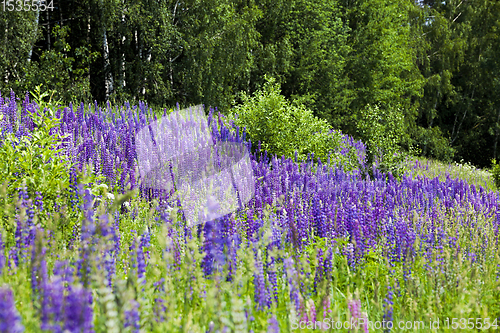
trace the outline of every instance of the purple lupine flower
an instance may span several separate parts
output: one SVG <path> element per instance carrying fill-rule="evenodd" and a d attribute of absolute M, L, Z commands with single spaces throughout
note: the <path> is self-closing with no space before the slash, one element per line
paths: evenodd
<path fill-rule="evenodd" d="M 155 292 L 155 295 L 161 295 L 154 299 L 154 308 L 153 313 L 154 311 L 155 316 L 154 316 L 157 322 L 163 322 L 166 318 L 165 319 L 165 314 L 167 309 L 165 303 L 166 303 L 163 297 L 165 293 L 164 282 L 165 284 L 165 279 L 163 278 L 153 284 Z"/>
<path fill-rule="evenodd" d="M 384 310 L 385 308 L 383 319 L 387 322 L 391 322 L 392 324 L 393 318 L 393 292 L 391 287 L 388 287 L 388 293 L 386 298 L 384 299 L 383 304 Z M 386 328 L 385 332 L 390 332 L 390 328 Z"/>
<path fill-rule="evenodd" d="M 204 233 L 205 237 L 203 247 L 203 251 L 206 253 L 202 260 L 201 266 L 202 266 L 204 274 L 207 277 L 211 275 L 213 271 L 214 267 L 214 260 L 217 253 L 217 241 L 214 240 L 218 237 L 214 234 L 218 231 L 215 230 L 213 221 L 209 221 L 205 223 L 202 229 Z"/>
<path fill-rule="evenodd" d="M 130 310 L 126 310 L 125 313 L 125 322 L 124 327 L 131 327 L 133 333 L 140 333 L 140 320 L 139 303 L 135 300 L 131 300 L 130 302 L 131 308 Z"/>
<path fill-rule="evenodd" d="M 327 278 L 329 278 L 331 273 L 333 269 L 333 263 L 332 265 L 333 257 L 333 253 L 331 248 L 329 248 L 327 253 L 323 261 L 323 265 L 322 267 L 324 276 Z"/>
<path fill-rule="evenodd" d="M 9 114 L 9 119 L 13 128 L 14 130 L 17 124 L 17 106 L 15 94 L 11 89 L 10 96 L 9 111 L 8 116 Z"/>
<path fill-rule="evenodd" d="M 68 260 L 60 261 L 62 260 L 57 260 L 54 265 L 53 274 L 61 278 L 63 282 L 69 284 L 73 283 L 74 277 L 73 278 L 74 271 L 74 267 L 73 267 L 69 264 Z"/>
<path fill-rule="evenodd" d="M 24 247 L 23 226 L 21 220 L 18 218 L 16 218 L 16 230 L 14 235 L 16 243 L 16 244 L 15 248 L 11 248 L 11 257 L 17 268 L 19 265 L 19 254 L 22 253 Z"/>
<path fill-rule="evenodd" d="M 37 208 L 38 211 L 43 211 L 43 197 L 41 193 L 42 192 L 37 191 L 35 192 L 36 198 L 35 196 L 34 204 Z"/>
<path fill-rule="evenodd" d="M 69 171 L 69 180 L 70 198 L 71 206 L 72 208 L 76 208 L 78 204 L 79 199 L 78 188 L 78 179 L 76 169 L 73 165 Z"/>
<path fill-rule="evenodd" d="M 64 289 L 61 277 L 53 277 L 50 282 L 43 285 L 43 289 L 41 292 L 42 296 L 41 317 L 41 330 L 48 330 L 54 332 L 62 332 L 63 311 L 64 297 Z"/>
<path fill-rule="evenodd" d="M 77 262 L 78 264 L 77 273 L 87 287 L 87 285 L 91 271 L 90 256 L 93 250 L 93 243 L 97 240 L 93 238 L 96 230 L 96 223 L 94 217 L 93 200 L 94 198 L 89 189 L 83 189 L 83 185 L 79 184 L 79 192 L 82 199 L 81 209 L 84 215 L 83 221 L 82 219 L 80 236 L 81 240 L 80 257 Z"/>
<path fill-rule="evenodd" d="M 151 237 L 149 232 L 145 231 L 141 237 L 140 246 L 143 251 L 146 255 L 149 260 L 150 258 L 150 251 L 145 249 L 150 247 L 151 245 L 150 240 L 151 242 Z"/>
<path fill-rule="evenodd" d="M 331 304 L 330 297 L 329 295 L 325 297 L 324 298 L 322 302 L 323 314 L 323 318 L 328 318 L 332 312 L 331 308 Z"/>
<path fill-rule="evenodd" d="M 295 309 L 299 315 L 299 318 L 302 308 L 302 302 L 297 279 L 296 281 L 297 272 L 294 266 L 293 259 L 287 257 L 284 261 L 284 266 L 290 290 L 290 298 L 293 302 L 295 306 Z"/>
<path fill-rule="evenodd" d="M 270 296 L 268 290 L 266 286 L 262 261 L 257 257 L 255 260 L 255 265 L 256 271 L 254 274 L 255 298 L 255 302 L 259 310 L 263 310 L 270 306 Z"/>
<path fill-rule="evenodd" d="M 65 299 L 64 306 L 64 312 L 65 316 L 64 325 L 64 331 L 74 332 L 93 333 L 93 312 L 91 302 L 92 297 L 91 292 L 80 286 L 75 287 L 71 287 Z"/>
<path fill-rule="evenodd" d="M 27 214 L 26 229 L 24 233 L 25 234 L 24 243 L 25 248 L 29 248 L 32 244 L 34 244 L 35 237 L 36 227 L 34 224 L 35 209 L 31 203 L 27 210 Z"/>
<path fill-rule="evenodd" d="M 85 241 L 91 238 L 94 234 L 96 225 L 95 227 L 93 204 L 94 197 L 91 193 L 89 189 L 83 189 L 83 185 L 79 185 L 79 194 L 81 198 L 82 196 L 83 202 L 81 208 L 84 213 L 84 219 L 82 223 L 81 229 L 81 240 Z"/>
<path fill-rule="evenodd" d="M 267 331 L 269 333 L 279 333 L 280 331 L 278 322 L 275 315 L 273 315 L 270 319 L 269 317 Z"/>
<path fill-rule="evenodd" d="M 323 254 L 323 250 L 320 248 L 318 251 L 317 257 L 318 261 L 315 277 L 314 282 L 314 291 L 317 291 L 317 286 L 323 279 L 324 270 L 323 272 L 324 261 Z"/>
<path fill-rule="evenodd" d="M 139 245 L 136 248 L 136 254 L 138 278 L 140 279 L 145 278 L 146 268 L 147 264 L 145 258 L 145 254 L 144 256 L 145 251 L 144 249 L 149 246 L 149 233 L 145 232 L 141 238 Z M 149 255 L 149 251 L 146 251 L 148 255 Z M 143 283 L 147 282 L 144 279 Z"/>
<path fill-rule="evenodd" d="M 11 289 L 7 286 L 2 286 L 0 289 L 0 333 L 17 333 L 24 332 L 24 328 L 21 322 L 21 317 L 18 312 L 16 308 L 13 294 Z"/>
<path fill-rule="evenodd" d="M 317 318 L 316 309 L 314 302 L 312 299 L 309 299 L 307 304 L 308 306 L 308 317 L 310 322 L 315 323 Z"/>
<path fill-rule="evenodd" d="M 365 333 L 369 332 L 368 331 L 368 321 L 365 315 L 361 313 L 361 304 L 360 300 L 353 299 L 348 302 L 348 308 L 350 312 L 352 320 L 351 323 L 356 326 L 355 327 L 359 329 L 358 319 L 364 319 L 360 322 L 364 323 L 363 329 Z"/>
<path fill-rule="evenodd" d="M 278 301 L 278 286 L 276 269 L 275 264 L 275 259 L 271 257 L 271 262 L 269 265 L 268 274 L 268 278 L 271 288 L 272 292 L 272 296 L 276 303 L 277 305 Z"/>
<path fill-rule="evenodd" d="M 137 264 L 137 246 L 136 231 L 134 230 L 129 231 L 133 234 L 132 242 L 130 246 L 129 245 L 130 257 L 130 261 L 131 261 L 130 265 L 132 268 L 136 268 Z"/>
<path fill-rule="evenodd" d="M 120 246 L 121 240 L 119 228 L 120 218 L 120 212 L 117 210 L 115 213 L 113 228 L 112 235 L 113 233 L 114 248 L 113 255 L 117 258 L 120 252 Z"/>
<path fill-rule="evenodd" d="M 44 247 L 39 249 L 34 246 L 32 249 L 32 256 L 31 263 L 32 261 L 31 274 L 31 283 L 33 294 L 38 298 L 43 296 L 43 291 L 48 281 L 48 277 L 47 264 L 45 258 L 46 250 Z"/>
<path fill-rule="evenodd" d="M 345 246 L 346 256 L 348 260 L 349 265 L 354 268 L 355 266 L 356 261 L 355 252 L 355 248 L 353 244 L 351 243 L 350 243 Z"/>

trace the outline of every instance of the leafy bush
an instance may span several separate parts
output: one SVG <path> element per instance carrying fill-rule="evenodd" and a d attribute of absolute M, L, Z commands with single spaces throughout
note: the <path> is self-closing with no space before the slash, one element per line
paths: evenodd
<path fill-rule="evenodd" d="M 451 147 L 448 139 L 444 137 L 439 127 L 425 128 L 421 127 L 417 127 L 413 135 L 413 140 L 415 144 L 419 147 L 422 152 L 422 155 L 428 157 L 447 162 L 451 162 L 455 154 L 455 149 Z"/>
<path fill-rule="evenodd" d="M 491 175 L 492 174 L 495 184 L 495 186 L 498 188 L 496 189 L 500 189 L 500 164 L 497 164 L 497 162 L 494 158 L 492 161 Z"/>
<path fill-rule="evenodd" d="M 241 96 L 243 104 L 235 106 L 232 116 L 235 124 L 246 129 L 246 133 L 254 144 L 260 141 L 262 148 L 274 155 L 292 158 L 296 156 L 299 161 L 307 160 L 308 154 L 314 154 L 314 159 L 320 158 L 323 163 L 327 161 L 330 156 L 333 163 L 342 165 L 348 169 L 356 167 L 357 160 L 353 151 L 344 141 L 341 133 L 333 130 L 325 120 L 315 117 L 311 111 L 299 103 L 291 103 L 281 94 L 280 85 L 275 82 L 274 78 L 268 78 L 262 89 L 250 96 L 243 92 Z"/>
<path fill-rule="evenodd" d="M 46 103 L 43 99 L 48 96 L 48 92 L 40 93 L 40 85 L 34 94 L 36 103 L 40 108 L 26 111 L 33 122 L 33 130 L 28 133 L 26 129 L 21 128 L 17 129 L 17 124 L 13 124 L 13 128 L 5 126 L 0 127 L 2 139 L 0 146 L 0 178 L 7 187 L 7 197 L 12 198 L 19 188 L 26 189 L 29 196 L 33 198 L 37 196 L 41 197 L 45 203 L 55 203 L 57 198 L 63 196 L 63 190 L 68 188 L 70 179 L 69 172 L 71 164 L 62 147 L 62 143 L 65 138 L 57 130 L 61 120 L 55 116 L 56 111 L 54 106 L 50 101 Z M 0 123 L 3 119 L 6 115 L 0 113 Z M 14 105 L 11 113 L 17 112 Z M 7 199 L 4 196 L 1 200 Z"/>
<path fill-rule="evenodd" d="M 54 106 L 50 103 L 46 103 L 42 100 L 49 95 L 45 92 L 41 94 L 39 89 L 38 94 L 35 98 L 36 102 L 39 106 L 39 110 L 27 110 L 34 124 L 34 130 L 28 135 L 16 135 L 12 133 L 6 133 L 3 144 L 0 148 L 0 166 L 1 178 L 13 188 L 19 188 L 23 183 L 27 186 L 29 193 L 33 194 L 35 190 L 40 192 L 46 197 L 55 197 L 60 190 L 67 187 L 69 180 L 68 172 L 70 165 L 68 159 L 60 146 L 64 138 L 55 130 L 60 124 L 60 119 L 56 118 Z"/>
<path fill-rule="evenodd" d="M 42 84 L 53 92 L 56 98 L 68 101 L 77 101 L 86 100 L 91 97 L 90 90 L 90 86 L 87 76 L 89 69 L 91 63 L 96 60 L 98 56 L 98 52 L 93 52 L 84 46 L 76 48 L 71 55 L 71 47 L 68 38 L 70 34 L 69 26 L 63 26 L 55 25 L 51 32 L 54 39 L 53 48 L 42 52 L 38 62 L 30 62 L 25 70 L 26 74 L 22 88 L 29 90 L 38 85 Z"/>
<path fill-rule="evenodd" d="M 367 145 L 368 165 L 370 168 L 374 163 L 380 171 L 386 172 L 390 172 L 394 175 L 398 175 L 404 173 L 402 169 L 405 164 L 404 162 L 407 155 L 401 148 L 400 144 L 404 141 L 406 131 L 403 117 L 399 110 L 383 110 L 378 106 L 367 105 L 364 111 L 358 119 L 358 130 L 363 141 Z"/>

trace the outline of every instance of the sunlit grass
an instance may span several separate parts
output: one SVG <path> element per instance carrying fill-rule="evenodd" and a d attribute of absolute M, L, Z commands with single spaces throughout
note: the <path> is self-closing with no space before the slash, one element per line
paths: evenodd
<path fill-rule="evenodd" d="M 481 186 L 489 191 L 496 191 L 497 189 L 495 185 L 494 180 L 490 171 L 486 169 L 479 169 L 469 163 L 461 163 L 453 162 L 447 164 L 437 160 L 429 159 L 422 157 L 408 159 L 406 167 L 414 176 L 422 175 L 431 178 L 437 177 L 443 182 L 448 176 L 453 179 L 460 179 L 466 181 L 467 183 L 475 185 L 477 187 Z"/>

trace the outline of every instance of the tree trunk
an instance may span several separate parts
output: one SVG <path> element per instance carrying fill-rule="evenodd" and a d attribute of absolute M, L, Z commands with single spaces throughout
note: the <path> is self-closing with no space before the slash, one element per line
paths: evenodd
<path fill-rule="evenodd" d="M 60 16 L 60 26 L 62 29 L 63 25 L 63 20 L 62 5 L 61 3 L 63 2 L 60 0 L 58 5 Z"/>
<path fill-rule="evenodd" d="M 179 56 L 179 55 L 172 59 L 172 52 L 169 52 L 169 72 L 170 84 L 171 86 L 170 88 L 173 92 L 174 88 L 173 71 L 173 63 Z M 178 8 L 179 1 L 177 1 L 174 7 L 173 11 L 172 20 L 172 24 L 174 28 L 177 24 L 176 19 L 177 6 Z"/>
<path fill-rule="evenodd" d="M 49 10 L 46 11 L 47 25 L 47 37 L 48 49 L 50 52 L 51 46 L 51 30 L 50 21 Z"/>
<path fill-rule="evenodd" d="M 3 35 L 5 36 L 4 41 L 4 45 L 8 45 L 8 36 L 9 26 L 9 22 L 10 21 L 6 20 L 5 34 Z M 9 86 L 9 74 L 8 69 L 6 66 L 4 73 L 4 81 L 6 86 Z"/>
<path fill-rule="evenodd" d="M 144 72 L 143 76 L 144 75 L 142 91 L 143 96 L 145 97 L 146 92 L 145 88 L 147 83 L 147 78 Z M 150 67 L 151 57 L 152 56 L 149 50 L 147 53 L 147 58 L 146 56 L 147 62 L 147 66 Z"/>
<path fill-rule="evenodd" d="M 456 129 L 456 133 L 455 134 L 455 129 L 458 117 L 458 113 L 456 113 L 455 118 L 453 129 L 452 131 L 450 145 L 453 145 L 454 141 L 458 138 L 459 132 L 463 122 L 467 114 L 470 107 L 471 101 L 473 100 L 475 91 L 475 85 L 472 90 L 471 96 L 468 102 L 465 110 L 461 120 Z"/>
<path fill-rule="evenodd" d="M 113 81 L 112 74 L 110 68 L 109 52 L 109 48 L 107 40 L 107 35 L 105 26 L 104 25 L 103 34 L 103 43 L 104 65 L 105 80 L 106 96 L 106 101 L 108 101 L 109 97 L 113 90 Z"/>
<path fill-rule="evenodd" d="M 87 44 L 89 47 L 89 54 L 91 51 L 90 41 L 91 23 L 91 14 L 90 1 L 89 4 L 87 21 L 87 33 L 86 38 Z M 90 72 L 91 65 L 89 62 L 88 67 L 87 78 L 90 86 L 90 81 L 91 77 Z"/>
<path fill-rule="evenodd" d="M 109 97 L 113 90 L 113 81 L 112 74 L 110 68 L 109 52 L 109 48 L 107 38 L 107 31 L 105 21 L 102 17 L 102 30 L 103 46 L 104 68 L 103 67 L 105 78 L 105 101 L 107 102 L 109 99 Z M 103 2 L 104 1 L 100 0 L 101 10 L 104 10 Z"/>
<path fill-rule="evenodd" d="M 121 86 L 123 89 L 126 85 L 126 79 L 125 74 L 126 76 L 125 63 L 125 51 L 124 53 L 125 48 L 125 44 L 126 38 L 125 34 L 123 34 L 121 42 L 121 52 L 122 50 L 121 57 L 121 72 L 122 70 L 121 77 Z M 123 1 L 122 16 L 122 26 L 124 29 L 125 25 L 125 1 Z"/>
<path fill-rule="evenodd" d="M 28 57 L 28 62 L 32 61 L 31 60 L 33 49 L 36 42 L 36 37 L 38 28 L 39 20 L 39 16 L 40 12 L 38 7 L 36 14 L 35 22 L 34 35 L 34 39 L 32 44 L 31 45 Z M 37 6 L 41 5 L 40 4 L 40 0 L 37 1 Z"/>

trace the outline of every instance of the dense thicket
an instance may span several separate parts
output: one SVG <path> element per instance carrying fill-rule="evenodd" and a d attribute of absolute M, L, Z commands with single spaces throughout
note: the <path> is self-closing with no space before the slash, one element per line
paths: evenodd
<path fill-rule="evenodd" d="M 274 77 L 281 86 L 283 95 L 304 105 L 333 126 L 366 141 L 373 121 L 377 121 L 383 130 L 395 119 L 402 119 L 393 135 L 399 146 L 406 149 L 415 149 L 424 155 L 441 159 L 463 159 L 481 166 L 489 165 L 492 158 L 497 158 L 500 114 L 500 35 L 500 2 L 487 0 L 446 0 L 441 2 L 429 0 L 272 0 L 257 1 L 249 0 L 162 1 L 142 0 L 54 0 L 52 11 L 0 11 L 0 90 L 4 97 L 12 88 L 19 96 L 42 82 L 47 89 L 56 89 L 57 97 L 67 102 L 93 99 L 99 101 L 147 100 L 150 104 L 165 105 L 202 103 L 217 107 L 224 113 L 241 101 L 241 90 L 251 95 L 265 83 L 264 74 Z"/>

